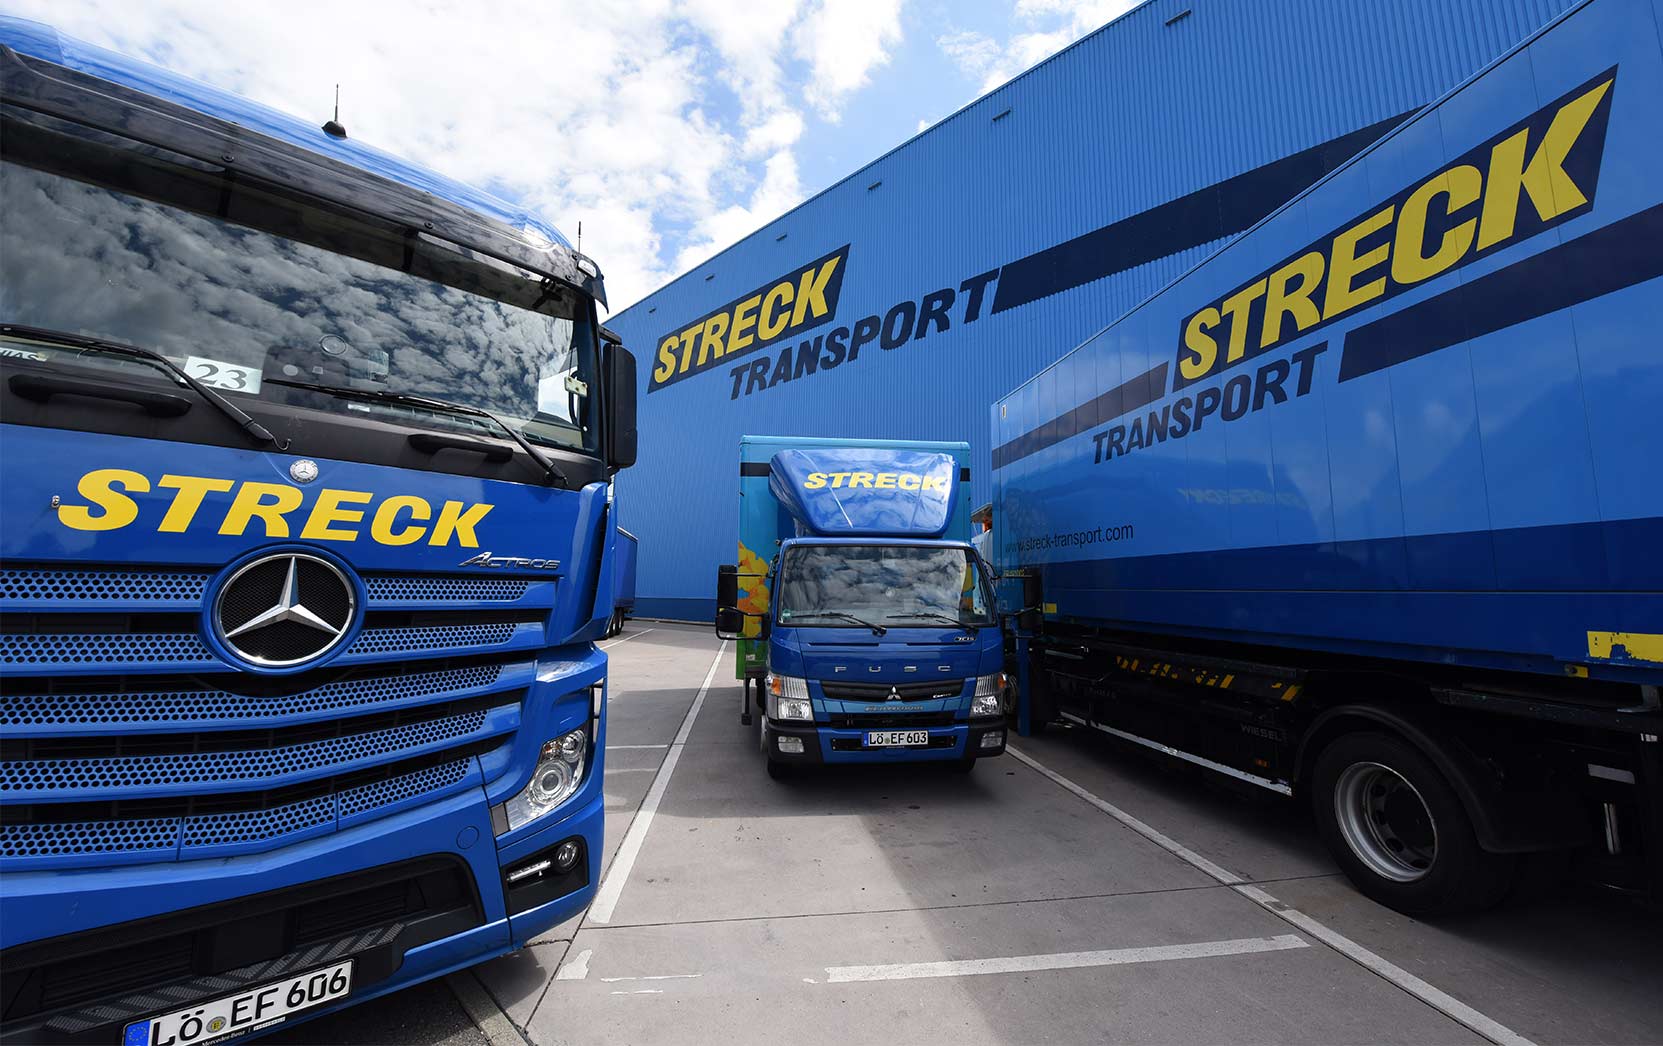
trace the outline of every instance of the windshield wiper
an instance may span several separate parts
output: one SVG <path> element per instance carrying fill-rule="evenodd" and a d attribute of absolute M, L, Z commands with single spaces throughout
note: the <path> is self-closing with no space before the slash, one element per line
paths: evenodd
<path fill-rule="evenodd" d="M 937 620 L 973 632 L 977 631 L 981 625 L 963 621 L 955 616 L 940 612 L 928 611 L 919 611 L 911 613 L 887 615 L 885 620 Z"/>
<path fill-rule="evenodd" d="M 267 383 L 322 392 L 346 398 L 416 407 L 457 415 L 481 417 L 491 422 L 509 436 L 548 476 L 562 486 L 569 486 L 568 479 L 559 467 L 535 448 L 521 433 L 494 414 L 481 408 L 458 404 L 414 394 L 381 390 L 334 386 L 288 379 L 266 378 Z"/>
<path fill-rule="evenodd" d="M 793 616 L 793 623 L 803 617 L 831 617 L 849 621 L 867 628 L 871 629 L 874 635 L 881 636 L 887 632 L 887 628 L 883 625 L 871 622 L 850 613 L 839 611 L 817 611 Z"/>
<path fill-rule="evenodd" d="M 233 421 L 253 440 L 261 444 L 271 444 L 284 451 L 288 444 L 280 445 L 272 433 L 249 415 L 160 353 L 150 349 L 54 330 L 21 325 L 2 325 L 0 333 L 67 347 L 130 357 L 147 361 L 160 367 L 197 393 L 220 412 Z"/>

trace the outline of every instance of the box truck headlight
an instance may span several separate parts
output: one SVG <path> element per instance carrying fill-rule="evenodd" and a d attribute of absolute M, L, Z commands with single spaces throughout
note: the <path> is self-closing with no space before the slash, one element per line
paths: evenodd
<path fill-rule="evenodd" d="M 1006 677 L 1004 673 L 996 673 L 978 677 L 970 711 L 971 717 L 976 718 L 1001 716 L 1004 710 L 1004 696 L 1006 685 Z"/>
<path fill-rule="evenodd" d="M 766 678 L 769 705 L 768 714 L 771 719 L 810 721 L 813 717 L 806 679 L 769 673 Z"/>
<path fill-rule="evenodd" d="M 516 829 L 552 811 L 573 795 L 581 784 L 588 764 L 589 742 L 587 730 L 580 727 L 544 744 L 530 781 L 524 789 L 504 804 L 508 831 Z"/>

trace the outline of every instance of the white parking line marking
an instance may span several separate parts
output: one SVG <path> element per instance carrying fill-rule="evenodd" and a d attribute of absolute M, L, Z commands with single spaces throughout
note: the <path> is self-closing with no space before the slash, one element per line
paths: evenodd
<path fill-rule="evenodd" d="M 1239 939 L 1185 944 L 993 958 L 826 968 L 828 983 L 901 980 L 1044 971 L 1202 958 L 1308 948 L 1309 944 L 1297 935 L 1289 934 L 1265 938 Z"/>
<path fill-rule="evenodd" d="M 692 727 L 725 654 L 727 643 L 724 639 L 713 660 L 700 688 L 667 752 L 666 756 L 599 887 L 585 919 L 604 925 L 611 920 L 622 891 L 632 870 Z"/>
<path fill-rule="evenodd" d="M 1232 887 L 1236 891 L 1416 997 L 1482 1036 L 1501 1046 L 1534 1046 L 1531 1041 L 1366 948 L 1299 911 L 1289 907 L 1259 888 L 1244 884 Z"/>
<path fill-rule="evenodd" d="M 613 991 L 609 993 L 616 996 L 631 995 L 663 994 L 664 992 L 658 989 L 647 989 L 645 990 L 619 991 Z"/>
<path fill-rule="evenodd" d="M 1231 884 L 1246 882 L 1244 878 L 1225 869 L 1183 846 L 1139 819 L 1111 804 L 1064 777 L 1050 770 L 1020 751 L 1007 746 L 1007 753 L 1123 824 L 1128 828 L 1222 883 Z"/>
<path fill-rule="evenodd" d="M 611 647 L 628 641 L 656 630 L 655 628 L 648 628 L 638 632 L 618 639 L 608 643 L 598 644 L 600 649 L 607 649 Z"/>
<path fill-rule="evenodd" d="M 577 954 L 575 958 L 569 960 L 560 967 L 555 976 L 555 980 L 582 980 L 587 978 L 589 961 L 593 953 L 592 949 L 584 949 Z"/>
<path fill-rule="evenodd" d="M 606 745 L 607 751 L 618 750 L 647 749 L 659 750 L 668 748 L 668 744 L 635 744 L 631 745 Z"/>
<path fill-rule="evenodd" d="M 626 976 L 603 978 L 598 979 L 604 983 L 612 983 L 628 981 L 656 981 L 690 979 L 702 978 L 703 974 L 693 973 L 691 974 L 657 975 Z"/>
<path fill-rule="evenodd" d="M 1274 915 L 1295 926 L 1458 1023 L 1499 1046 L 1534 1046 L 1532 1041 L 1287 904 L 1239 876 L 1198 855 L 1147 824 L 1013 748 L 1007 747 L 1007 753 L 1077 796 Z"/>
<path fill-rule="evenodd" d="M 604 772 L 608 774 L 619 773 L 627 773 L 656 772 L 657 767 L 629 768 L 621 768 L 607 767 Z"/>

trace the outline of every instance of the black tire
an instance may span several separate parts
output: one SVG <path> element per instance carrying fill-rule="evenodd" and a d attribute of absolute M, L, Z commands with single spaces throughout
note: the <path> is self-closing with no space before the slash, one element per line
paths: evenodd
<path fill-rule="evenodd" d="M 787 780 L 796 777 L 798 768 L 792 764 L 778 760 L 768 759 L 766 765 L 768 776 L 775 781 Z"/>
<path fill-rule="evenodd" d="M 978 760 L 976 756 L 964 756 L 948 764 L 952 772 L 962 774 L 967 774 L 973 771 Z"/>
<path fill-rule="evenodd" d="M 1314 765 L 1310 788 L 1313 811 L 1323 842 L 1359 891 L 1392 909 L 1411 915 L 1441 915 L 1479 911 L 1496 905 L 1509 891 L 1517 865 L 1515 856 L 1489 853 L 1479 846 L 1470 820 L 1457 794 L 1431 761 L 1416 748 L 1395 736 L 1367 731 L 1339 736 L 1321 750 Z"/>

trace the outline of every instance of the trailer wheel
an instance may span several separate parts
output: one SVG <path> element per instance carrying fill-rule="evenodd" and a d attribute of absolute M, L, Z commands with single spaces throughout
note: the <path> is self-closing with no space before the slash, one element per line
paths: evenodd
<path fill-rule="evenodd" d="M 1314 764 L 1311 794 L 1315 818 L 1326 845 L 1353 883 L 1365 894 L 1387 906 L 1409 914 L 1445 914 L 1482 910 L 1499 902 L 1509 889 L 1516 864 L 1514 856 L 1490 853 L 1480 848 L 1470 820 L 1458 797 L 1436 767 L 1414 747 L 1398 738 L 1376 732 L 1344 734 L 1324 747 Z"/>

